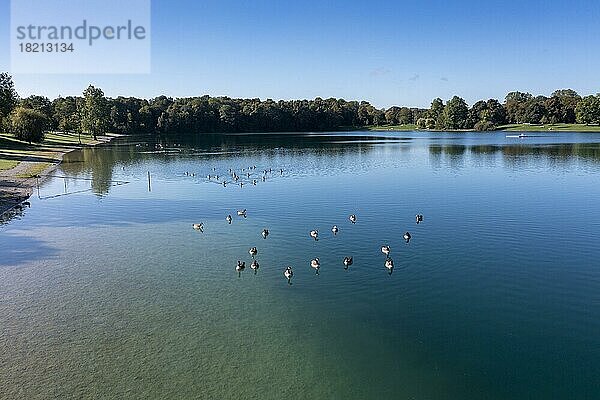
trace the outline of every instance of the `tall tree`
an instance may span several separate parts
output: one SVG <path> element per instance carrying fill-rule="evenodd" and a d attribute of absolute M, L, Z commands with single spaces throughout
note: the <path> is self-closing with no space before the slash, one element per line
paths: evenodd
<path fill-rule="evenodd" d="M 83 92 L 84 99 L 81 116 L 81 123 L 83 131 L 93 135 L 95 141 L 97 139 L 97 135 L 105 133 L 109 126 L 110 116 L 110 112 L 107 101 L 102 90 L 91 85 Z"/>
<path fill-rule="evenodd" d="M 18 96 L 16 91 L 14 87 L 14 83 L 11 76 L 8 73 L 4 72 L 0 74 L 0 129 L 2 129 L 3 125 L 7 125 L 6 120 L 13 109 L 14 109 L 18 102 Z"/>
<path fill-rule="evenodd" d="M 427 119 L 433 120 L 435 124 L 435 128 L 440 129 L 444 128 L 443 116 L 444 108 L 444 102 L 439 98 L 437 98 L 432 101 L 428 114 Z M 427 121 L 426 125 L 429 126 L 431 125 L 431 121 Z"/>
<path fill-rule="evenodd" d="M 58 129 L 64 132 L 72 132 L 81 133 L 81 121 L 79 107 L 83 100 L 81 97 L 67 96 L 69 97 L 59 97 L 52 102 L 53 118 Z"/>
<path fill-rule="evenodd" d="M 527 103 L 534 97 L 530 93 L 526 93 L 515 91 L 507 94 L 505 98 L 505 106 L 507 117 L 509 123 L 523 123 L 525 117 Z"/>
<path fill-rule="evenodd" d="M 468 106 L 464 99 L 463 99 L 455 95 L 451 100 L 448 101 L 444 109 L 443 116 L 443 129 L 464 129 L 468 126 L 468 122 L 467 122 L 469 110 Z"/>
<path fill-rule="evenodd" d="M 583 98 L 578 104 L 576 108 L 576 114 L 577 122 L 583 124 L 600 124 L 600 94 L 594 96 L 592 95 L 583 97 Z"/>
<path fill-rule="evenodd" d="M 574 123 L 576 120 L 576 114 L 575 110 L 578 104 L 581 100 L 581 96 L 575 91 L 571 89 L 560 89 L 552 93 L 552 97 L 560 99 L 561 104 L 563 113 L 561 117 L 561 122 L 568 123 Z"/>

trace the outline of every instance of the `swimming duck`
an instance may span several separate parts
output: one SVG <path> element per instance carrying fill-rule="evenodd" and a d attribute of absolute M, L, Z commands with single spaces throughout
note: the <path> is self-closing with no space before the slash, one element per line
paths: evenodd
<path fill-rule="evenodd" d="M 240 216 L 246 217 L 247 215 L 247 210 L 245 209 L 241 210 L 239 210 L 237 211 L 237 215 Z"/>
<path fill-rule="evenodd" d="M 339 231 L 339 230 L 337 226 L 338 225 L 334 225 L 332 228 L 332 231 L 335 236 Z"/>
<path fill-rule="evenodd" d="M 353 264 L 353 257 L 344 257 L 343 263 L 346 270 L 349 266 Z"/>
<path fill-rule="evenodd" d="M 391 258 L 387 258 L 385 261 L 385 266 L 388 270 L 390 274 L 391 274 L 394 267 L 394 264 L 392 259 Z"/>
<path fill-rule="evenodd" d="M 266 239 L 269 234 L 269 230 L 265 228 L 266 229 L 263 229 L 262 233 L 261 233 L 264 239 Z"/>
<path fill-rule="evenodd" d="M 254 258 L 257 254 L 257 252 L 258 252 L 256 247 L 253 247 L 249 250 L 249 254 Z"/>
<path fill-rule="evenodd" d="M 203 232 L 203 223 L 196 223 L 192 224 L 192 226 L 194 230 L 198 230 L 202 232 Z"/>
<path fill-rule="evenodd" d="M 226 221 L 230 224 L 232 223 L 232 217 L 233 216 L 229 215 L 226 217 Z"/>
<path fill-rule="evenodd" d="M 381 247 L 381 252 L 387 256 L 389 256 L 390 250 L 391 252 L 390 246 L 386 245 L 385 245 Z"/>
<path fill-rule="evenodd" d="M 238 277 L 241 276 L 241 270 L 242 272 L 245 268 L 245 262 L 241 262 L 239 259 L 237 262 L 236 270 L 238 273 Z"/>
<path fill-rule="evenodd" d="M 349 216 L 349 220 L 354 224 L 355 224 L 357 219 L 355 214 L 353 214 Z"/>
<path fill-rule="evenodd" d="M 23 201 L 25 202 L 21 203 L 22 206 L 26 206 L 30 208 L 31 207 L 31 203 L 28 201 Z"/>
<path fill-rule="evenodd" d="M 316 274 L 319 274 L 320 264 L 319 258 L 316 258 L 310 261 L 312 262 L 310 263 L 311 267 L 315 269 L 316 270 Z"/>
<path fill-rule="evenodd" d="M 312 237 L 316 242 L 318 239 L 318 230 L 311 230 L 309 234 L 311 238 Z"/>
<path fill-rule="evenodd" d="M 416 218 L 416 223 L 419 224 L 421 222 L 423 222 L 423 216 L 422 214 L 418 214 L 414 217 Z"/>
<path fill-rule="evenodd" d="M 251 267 L 252 270 L 254 270 L 255 275 L 259 267 L 259 264 L 257 260 L 253 260 L 250 267 Z"/>
<path fill-rule="evenodd" d="M 404 233 L 403 237 L 407 244 L 408 244 L 411 238 L 411 236 L 409 232 L 408 231 Z"/>
<path fill-rule="evenodd" d="M 293 276 L 293 271 L 291 266 L 288 266 L 284 271 L 284 275 L 287 279 L 289 284 L 291 284 L 291 279 Z"/>

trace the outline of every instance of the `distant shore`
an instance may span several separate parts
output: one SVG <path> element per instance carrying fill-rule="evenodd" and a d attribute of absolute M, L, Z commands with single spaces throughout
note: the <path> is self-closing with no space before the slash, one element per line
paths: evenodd
<path fill-rule="evenodd" d="M 490 132 L 498 131 L 517 132 L 580 132 L 584 133 L 595 132 L 600 132 L 600 125 L 570 124 L 558 123 L 560 124 L 510 124 L 500 126 Z M 367 127 L 361 128 L 370 131 L 412 131 L 437 132 L 437 130 L 418 129 L 415 124 L 407 124 L 403 125 L 388 125 Z M 439 132 L 479 132 L 472 129 L 465 129 L 463 130 L 439 130 Z"/>
<path fill-rule="evenodd" d="M 38 144 L 31 144 L 17 140 L 7 134 L 0 134 L 0 215 L 12 209 L 30 197 L 36 184 L 55 169 L 61 162 L 65 154 L 86 147 L 107 143 L 119 135 L 98 136 L 96 141 L 89 135 L 81 135 L 81 144 L 78 134 L 57 132 L 47 133 L 44 143 Z"/>

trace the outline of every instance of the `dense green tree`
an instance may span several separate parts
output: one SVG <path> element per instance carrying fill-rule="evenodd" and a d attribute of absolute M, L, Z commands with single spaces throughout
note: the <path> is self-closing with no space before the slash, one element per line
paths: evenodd
<path fill-rule="evenodd" d="M 551 97 L 560 99 L 562 107 L 562 114 L 559 119 L 559 122 L 570 123 L 574 123 L 576 120 L 576 112 L 575 112 L 577 105 L 581 100 L 581 96 L 575 91 L 571 89 L 562 89 L 554 91 Z"/>
<path fill-rule="evenodd" d="M 81 135 L 81 116 L 80 111 L 82 107 L 83 98 L 79 97 L 67 96 L 69 97 L 59 97 L 52 102 L 53 116 L 54 123 L 59 130 L 63 132 L 73 132 Z"/>
<path fill-rule="evenodd" d="M 486 104 L 488 112 L 484 119 L 492 124 L 496 127 L 505 124 L 507 121 L 506 111 L 502 104 L 498 100 L 494 99 L 489 99 Z"/>
<path fill-rule="evenodd" d="M 464 99 L 457 96 L 455 96 L 450 100 L 448 101 L 444 109 L 443 114 L 443 129 L 464 129 L 468 127 L 468 119 L 469 109 L 467 104 Z"/>
<path fill-rule="evenodd" d="M 49 123 L 49 119 L 46 115 L 39 111 L 21 106 L 19 106 L 10 113 L 10 131 L 17 139 L 27 141 L 30 143 L 35 142 L 42 142 Z"/>
<path fill-rule="evenodd" d="M 435 98 L 432 102 L 429 110 L 427 114 L 427 118 L 435 121 L 435 128 L 440 129 L 444 128 L 443 116 L 444 108 L 444 102 L 439 98 Z"/>
<path fill-rule="evenodd" d="M 32 95 L 25 98 L 20 101 L 19 105 L 23 107 L 32 109 L 40 112 L 44 114 L 49 118 L 51 117 L 53 113 L 52 106 L 52 102 L 45 96 Z"/>
<path fill-rule="evenodd" d="M 9 124 L 5 122 L 13 109 L 14 109 L 18 102 L 18 96 L 16 91 L 14 85 L 11 75 L 5 72 L 0 73 L 0 129 Z"/>
<path fill-rule="evenodd" d="M 507 118 L 509 123 L 521 123 L 525 122 L 525 117 L 527 105 L 533 98 L 532 94 L 515 91 L 507 94 L 504 105 L 505 107 Z"/>
<path fill-rule="evenodd" d="M 385 110 L 385 115 L 386 123 L 394 125 L 399 123 L 399 119 L 400 107 L 394 106 Z"/>
<path fill-rule="evenodd" d="M 538 96 L 527 101 L 525 105 L 523 117 L 522 122 L 534 124 L 539 124 L 547 121 L 547 111 L 545 105 L 547 98 L 544 96 Z"/>
<path fill-rule="evenodd" d="M 488 114 L 488 107 L 486 101 L 480 100 L 473 105 L 469 111 L 467 125 L 474 128 L 478 123 L 486 118 Z"/>
<path fill-rule="evenodd" d="M 544 101 L 544 107 L 546 111 L 546 115 L 544 120 L 542 122 L 551 124 L 555 124 L 564 121 L 565 117 L 565 112 L 564 105 L 560 98 L 553 96 Z"/>
<path fill-rule="evenodd" d="M 110 125 L 110 111 L 107 99 L 104 96 L 102 90 L 91 85 L 83 92 L 84 98 L 81 113 L 81 121 L 82 131 L 89 133 L 96 139 L 98 134 L 104 134 L 108 129 Z"/>
<path fill-rule="evenodd" d="M 408 125 L 406 124 L 411 124 L 415 122 L 413 115 L 413 111 L 407 107 L 401 107 L 397 115 L 397 119 L 399 124 Z"/>
<path fill-rule="evenodd" d="M 600 124 L 600 94 L 594 96 L 592 95 L 583 97 L 576 107 L 576 114 L 577 122 L 583 124 Z"/>
<path fill-rule="evenodd" d="M 50 117 L 51 126 L 67 132 L 87 132 L 95 136 L 108 131 L 126 134 L 148 133 L 161 135 L 230 132 L 326 131 L 387 124 L 415 124 L 422 129 L 463 129 L 490 130 L 506 123 L 550 123 L 582 121 L 586 123 L 597 123 L 597 96 L 589 96 L 583 99 L 572 89 L 557 90 L 548 98 L 515 91 L 508 94 L 503 105 L 496 99 L 478 101 L 469 109 L 465 101 L 456 95 L 445 105 L 439 97 L 433 100 L 429 109 L 424 109 L 393 106 L 386 109 L 380 109 L 365 101 L 349 101 L 334 98 L 307 100 L 237 99 L 233 98 L 204 96 L 172 99 L 163 95 L 149 100 L 130 97 L 105 98 L 101 90 L 91 86 L 85 90 L 83 97 L 60 97 L 51 102 L 43 96 L 30 96 L 21 101 L 20 105 Z M 18 100 L 12 80 L 8 74 L 0 74 L 0 111 L 12 109 Z"/>

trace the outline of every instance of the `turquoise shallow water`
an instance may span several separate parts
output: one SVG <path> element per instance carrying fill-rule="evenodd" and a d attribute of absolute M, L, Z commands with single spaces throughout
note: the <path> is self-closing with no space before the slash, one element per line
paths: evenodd
<path fill-rule="evenodd" d="M 459 399 L 594 399 L 600 392 L 600 249 L 597 238 L 600 231 L 600 135 L 571 133 L 519 139 L 502 134 L 360 133 L 211 136 L 195 142 L 165 142 L 166 151 L 157 152 L 132 140 L 68 155 L 56 175 L 70 178 L 50 178 L 32 199 L 32 207 L 0 226 L 0 398 L 52 398 L 361 399 L 370 398 Z M 274 171 L 256 185 L 224 187 L 206 179 L 207 174 L 227 175 L 227 170 L 253 166 Z M 390 244 L 396 267 L 390 276 L 385 270 L 381 244 Z M 260 267 L 256 275 L 249 268 L 249 247 L 258 246 Z M 285 265 L 295 268 L 291 286 L 282 275 Z M 308 264 L 316 256 L 322 262 L 319 276 Z M 247 267 L 238 278 L 236 260 L 246 260 Z M 344 271 L 342 258 L 352 255 L 355 263 Z M 191 229 L 194 222 L 204 222 L 204 234 Z M 247 219 L 234 215 L 240 207 L 249 209 Z M 321 239 L 316 243 L 307 233 L 318 228 Z M 425 222 L 415 225 L 414 214 L 423 213 Z M 413 235 L 409 245 L 401 237 L 407 229 Z M 335 238 L 329 230 L 334 223 L 341 229 Z M 266 241 L 259 235 L 266 226 L 271 231 Z M 153 179 L 150 192 L 145 177 L 149 170 Z M 352 212 L 359 218 L 354 226 L 347 219 Z M 225 222 L 226 214 L 233 214 L 233 224 Z"/>

